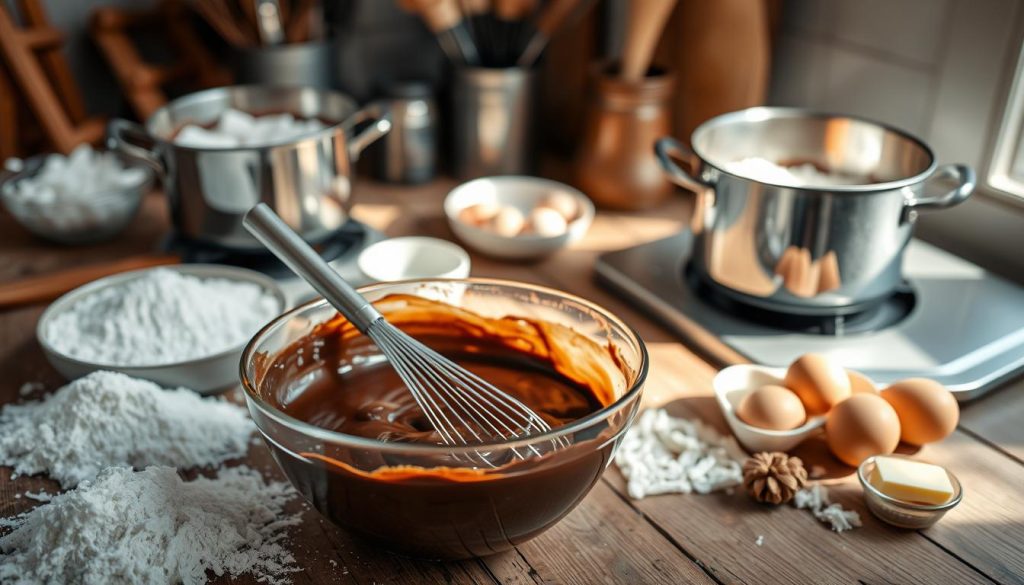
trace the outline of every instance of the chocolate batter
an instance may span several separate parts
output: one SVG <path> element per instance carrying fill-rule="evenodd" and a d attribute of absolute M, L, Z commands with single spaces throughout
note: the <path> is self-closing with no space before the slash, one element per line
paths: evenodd
<path fill-rule="evenodd" d="M 621 429 L 632 407 L 591 428 L 570 447 L 551 451 L 550 442 L 539 443 L 545 455 L 518 461 L 507 448 L 488 449 L 488 458 L 497 468 L 472 464 L 441 449 L 424 453 L 403 452 L 402 444 L 444 444 L 377 347 L 340 316 L 323 324 L 275 356 L 261 356 L 257 379 L 260 394 L 277 408 L 295 418 L 329 430 L 391 443 L 393 448 L 359 448 L 323 443 L 295 452 L 270 443 L 276 458 L 295 484 L 319 510 L 341 526 L 392 548 L 420 557 L 448 559 L 485 555 L 503 550 L 539 534 L 575 506 L 597 480 L 610 459 L 612 439 Z M 599 411 L 627 392 L 634 377 L 613 347 L 599 345 L 563 326 L 513 317 L 490 319 L 447 305 L 412 296 L 392 295 L 375 303 L 390 322 L 528 405 L 555 428 Z"/>

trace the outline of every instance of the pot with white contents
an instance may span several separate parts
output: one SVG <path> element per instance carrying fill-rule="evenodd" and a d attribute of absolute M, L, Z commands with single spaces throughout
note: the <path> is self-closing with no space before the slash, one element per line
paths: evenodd
<path fill-rule="evenodd" d="M 113 120 L 108 129 L 111 147 L 153 166 L 162 180 L 168 197 L 172 219 L 179 236 L 234 249 L 263 250 L 260 244 L 241 226 L 244 213 L 260 201 L 268 204 L 297 232 L 312 243 L 325 239 L 346 223 L 351 202 L 354 165 L 363 149 L 390 130 L 390 117 L 375 103 L 361 108 L 344 93 L 303 87 L 236 86 L 204 90 L 176 99 L 152 114 L 142 127 L 126 120 Z M 254 139 L 255 128 L 241 128 L 250 139 L 236 144 L 220 133 L 228 115 L 249 120 L 272 116 L 291 119 L 290 126 Z"/>
<path fill-rule="evenodd" d="M 692 150 L 673 138 L 660 139 L 655 148 L 669 180 L 698 193 L 691 228 L 696 239 L 691 267 L 714 291 L 750 306 L 789 314 L 836 315 L 860 312 L 892 294 L 901 282 L 902 259 L 919 210 L 948 208 L 965 200 L 975 188 L 975 172 L 963 164 L 937 165 L 931 149 L 922 141 L 900 130 L 861 118 L 811 112 L 796 108 L 757 107 L 721 115 L 700 125 L 691 136 Z M 940 190 L 943 180 L 956 183 Z M 676 161 L 689 162 L 688 172 Z"/>

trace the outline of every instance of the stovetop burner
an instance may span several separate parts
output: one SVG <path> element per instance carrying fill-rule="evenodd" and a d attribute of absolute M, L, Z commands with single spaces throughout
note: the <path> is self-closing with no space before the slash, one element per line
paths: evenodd
<path fill-rule="evenodd" d="M 688 261 L 683 268 L 683 280 L 699 297 L 720 310 L 750 322 L 780 330 L 807 334 L 839 336 L 877 331 L 897 324 L 911 313 L 915 305 L 915 295 L 912 285 L 905 281 L 891 296 L 864 310 L 854 313 L 842 315 L 819 316 L 799 315 L 752 306 L 727 296 L 708 284 L 697 272 Z"/>
<path fill-rule="evenodd" d="M 930 377 L 945 385 L 961 400 L 973 399 L 1024 370 L 1024 289 L 924 242 L 912 239 L 906 252 L 903 271 L 909 285 L 875 309 L 841 319 L 822 320 L 767 313 L 709 297 L 690 283 L 684 268 L 688 262 L 693 236 L 687 231 L 664 239 L 600 256 L 595 265 L 596 279 L 646 312 L 714 360 L 725 364 L 746 361 L 783 368 L 803 353 L 815 352 L 833 355 L 847 367 L 860 371 L 881 384 L 912 377 Z"/>
<path fill-rule="evenodd" d="M 164 251 L 180 255 L 185 263 L 212 263 L 223 264 L 256 270 L 276 279 L 294 278 L 294 274 L 269 251 L 259 250 L 250 251 L 226 248 L 218 245 L 186 238 L 172 232 L 161 246 Z M 350 220 L 323 241 L 313 245 L 314 249 L 328 262 L 338 260 L 351 251 L 362 247 L 366 244 L 368 229 L 364 224 L 354 220 Z"/>

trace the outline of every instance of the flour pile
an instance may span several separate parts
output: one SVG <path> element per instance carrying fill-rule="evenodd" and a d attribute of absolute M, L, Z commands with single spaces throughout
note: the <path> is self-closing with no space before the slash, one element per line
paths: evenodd
<path fill-rule="evenodd" d="M 151 467 L 137 473 L 127 468 L 110 468 L 101 473 L 94 482 L 53 498 L 50 502 L 4 524 L 15 528 L 0 539 L 0 582 L 21 585 L 40 583 L 168 583 L 200 584 L 207 581 L 207 570 L 218 576 L 252 573 L 261 581 L 282 583 L 282 575 L 296 571 L 293 557 L 281 543 L 288 527 L 301 523 L 298 516 L 284 516 L 284 505 L 296 495 L 286 483 L 265 482 L 257 472 L 241 467 L 221 471 L 217 479 L 201 478 L 184 483 L 173 468 Z"/>
<path fill-rule="evenodd" d="M 204 399 L 187 389 L 165 390 L 150 382 L 136 379 L 117 373 L 100 371 L 74 381 L 39 402 L 5 406 L 0 413 L 0 465 L 13 466 L 17 474 L 47 473 L 65 488 L 96 477 L 105 467 L 118 466 L 145 467 L 149 465 L 188 467 L 216 464 L 246 455 L 253 425 L 244 408 L 216 399 Z"/>
<path fill-rule="evenodd" d="M 843 174 L 835 172 L 823 172 L 811 163 L 789 166 L 783 166 L 763 158 L 753 157 L 731 162 L 725 164 L 725 169 L 731 173 L 754 180 L 779 185 L 808 188 L 848 185 L 860 185 L 872 183 L 870 178 Z"/>
<path fill-rule="evenodd" d="M 108 287 L 90 294 L 54 317 L 44 332 L 45 340 L 59 352 L 81 360 L 114 366 L 149 366 L 174 363 L 221 353 L 242 344 L 281 310 L 276 298 L 258 284 L 215 278 L 204 279 L 165 269 L 155 269 L 120 285 Z"/>
<path fill-rule="evenodd" d="M 746 458 L 733 439 L 720 436 L 715 430 L 699 421 L 671 417 L 664 409 L 648 409 L 627 432 L 615 457 L 616 464 L 628 481 L 628 493 L 634 500 L 653 495 L 672 493 L 706 493 L 739 485 L 742 481 L 742 462 Z"/>

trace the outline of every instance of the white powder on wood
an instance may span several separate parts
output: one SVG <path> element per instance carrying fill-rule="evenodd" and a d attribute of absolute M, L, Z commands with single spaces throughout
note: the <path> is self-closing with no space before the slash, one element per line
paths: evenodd
<path fill-rule="evenodd" d="M 246 455 L 253 426 L 244 408 L 218 399 L 204 399 L 188 389 L 164 390 L 150 382 L 136 379 L 117 373 L 100 371 L 73 381 L 42 401 L 6 406 L 0 411 L 0 465 L 13 466 L 17 474 L 47 473 L 67 488 L 94 477 L 108 466 L 131 466 L 139 468 L 151 465 L 190 467 L 215 464 Z"/>
<path fill-rule="evenodd" d="M 635 499 L 666 493 L 699 493 L 704 494 L 738 485 L 742 482 L 742 461 L 746 458 L 732 437 L 722 437 L 712 428 L 698 421 L 672 417 L 663 409 L 651 409 L 644 412 L 639 419 L 626 433 L 615 457 L 616 464 L 628 481 L 628 494 Z"/>
<path fill-rule="evenodd" d="M 816 483 L 795 493 L 793 503 L 796 508 L 809 510 L 818 520 L 827 524 L 836 532 L 843 532 L 862 525 L 859 514 L 855 511 L 843 509 L 840 504 L 831 502 L 826 488 L 821 483 Z"/>
<path fill-rule="evenodd" d="M 238 347 L 281 310 L 275 297 L 256 284 L 217 278 L 203 279 L 166 269 L 155 269 L 125 283 L 97 291 L 80 300 L 52 319 L 44 333 L 46 341 L 59 352 L 81 360 L 111 366 L 148 366 L 168 364 L 214 355 Z"/>
<path fill-rule="evenodd" d="M 207 571 L 218 576 L 252 574 L 261 582 L 283 583 L 283 575 L 297 570 L 293 557 L 282 543 L 287 534 L 285 528 L 301 523 L 299 515 L 285 516 L 283 507 L 296 494 L 287 483 L 265 482 L 257 472 L 246 468 L 224 469 L 216 479 L 201 478 L 184 483 L 173 468 L 151 467 L 137 473 L 127 468 L 109 468 L 92 483 L 53 498 L 50 502 L 6 523 L 15 530 L 0 538 L 0 582 L 18 585 L 43 583 L 122 584 L 195 584 L 207 582 Z"/>

